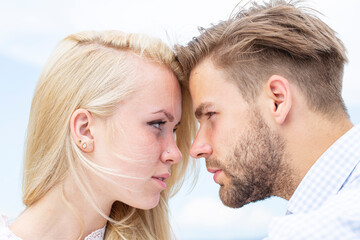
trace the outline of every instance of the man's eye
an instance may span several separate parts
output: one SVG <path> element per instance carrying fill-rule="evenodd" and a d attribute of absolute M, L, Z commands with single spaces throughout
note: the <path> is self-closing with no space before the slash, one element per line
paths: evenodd
<path fill-rule="evenodd" d="M 208 112 L 205 114 L 208 118 L 209 119 L 217 112 Z"/>

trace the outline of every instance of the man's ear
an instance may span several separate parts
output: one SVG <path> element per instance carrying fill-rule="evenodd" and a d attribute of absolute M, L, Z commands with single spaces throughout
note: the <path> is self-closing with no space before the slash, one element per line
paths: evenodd
<path fill-rule="evenodd" d="M 90 128 L 92 126 L 93 120 L 91 113 L 84 109 L 77 109 L 72 115 L 70 120 L 70 124 L 71 132 L 73 139 L 78 147 L 84 152 L 88 153 L 93 151 L 94 149 L 94 139 L 91 131 Z"/>
<path fill-rule="evenodd" d="M 279 124 L 283 124 L 287 117 L 291 109 L 292 105 L 292 94 L 289 83 L 287 79 L 281 76 L 277 75 L 272 75 L 269 79 L 266 86 L 266 90 L 268 97 L 272 100 L 273 108 L 271 111 L 274 117 L 275 121 Z"/>

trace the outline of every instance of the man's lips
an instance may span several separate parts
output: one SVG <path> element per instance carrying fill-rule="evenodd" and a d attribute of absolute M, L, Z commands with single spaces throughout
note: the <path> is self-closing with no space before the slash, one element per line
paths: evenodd
<path fill-rule="evenodd" d="M 217 178 L 218 180 L 218 176 L 222 173 L 222 169 L 218 169 L 208 168 L 207 169 L 209 172 L 214 174 L 213 178 L 216 183 L 218 183 Z"/>
<path fill-rule="evenodd" d="M 222 169 L 208 168 L 207 167 L 207 171 L 211 173 L 216 173 L 214 172 L 218 171 Z"/>

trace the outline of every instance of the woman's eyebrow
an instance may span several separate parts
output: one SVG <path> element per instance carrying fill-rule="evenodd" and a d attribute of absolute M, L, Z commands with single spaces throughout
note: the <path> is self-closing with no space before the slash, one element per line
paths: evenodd
<path fill-rule="evenodd" d="M 156 112 L 153 112 L 153 114 L 161 113 L 165 113 L 163 114 L 168 118 L 169 122 L 173 122 L 174 120 L 174 116 L 165 110 L 163 109 Z"/>

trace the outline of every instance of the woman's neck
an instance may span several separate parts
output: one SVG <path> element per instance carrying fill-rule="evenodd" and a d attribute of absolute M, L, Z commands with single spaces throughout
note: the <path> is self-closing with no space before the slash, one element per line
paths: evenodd
<path fill-rule="evenodd" d="M 95 208 L 78 188 L 74 187 L 73 181 L 65 181 L 64 186 L 59 185 L 51 190 L 42 198 L 34 204 L 26 209 L 10 227 L 14 234 L 25 240 L 36 239 L 40 240 L 51 239 L 78 239 L 81 235 L 81 239 L 83 239 L 94 231 L 105 226 L 107 220 L 99 214 Z M 102 212 L 107 216 L 109 216 L 112 203 L 105 204 L 104 202 L 100 203 L 98 201 L 97 205 Z"/>

